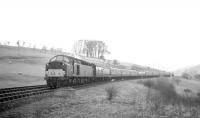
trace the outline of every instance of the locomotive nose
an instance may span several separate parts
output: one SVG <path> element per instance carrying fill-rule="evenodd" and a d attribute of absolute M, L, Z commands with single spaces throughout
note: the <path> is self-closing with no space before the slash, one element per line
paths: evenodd
<path fill-rule="evenodd" d="M 64 76 L 66 73 L 67 65 L 62 62 L 50 62 L 52 63 L 47 63 L 46 65 L 46 69 L 45 76 L 48 77 L 64 77 Z"/>

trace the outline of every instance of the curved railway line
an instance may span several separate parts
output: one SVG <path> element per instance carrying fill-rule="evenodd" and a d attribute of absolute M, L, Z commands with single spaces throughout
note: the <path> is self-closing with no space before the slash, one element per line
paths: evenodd
<path fill-rule="evenodd" d="M 34 95 L 38 95 L 44 93 L 50 92 L 51 90 L 45 85 L 37 85 L 35 86 L 30 86 L 18 87 L 8 88 L 0 89 L 0 103 L 3 103 L 8 102 L 14 100 L 15 100 L 26 97 Z"/>
<path fill-rule="evenodd" d="M 29 97 L 30 96 L 37 95 L 53 91 L 55 89 L 51 89 L 46 85 L 38 85 L 34 86 L 26 86 L 20 87 L 6 88 L 0 89 L 0 104 L 3 103 L 7 103 L 11 101 L 17 100 L 21 98 Z M 67 86 L 70 87 L 77 89 L 81 89 L 80 88 L 89 86 L 101 84 L 106 83 L 106 81 L 102 81 L 100 82 L 90 83 L 82 85 L 83 84 L 79 85 L 77 85 Z M 121 81 L 119 80 L 115 80 L 115 82 L 117 81 Z"/>

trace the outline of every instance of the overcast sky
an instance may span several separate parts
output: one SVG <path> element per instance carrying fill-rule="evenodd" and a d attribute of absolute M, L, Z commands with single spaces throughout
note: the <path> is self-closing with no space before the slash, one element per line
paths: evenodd
<path fill-rule="evenodd" d="M 94 40 L 103 40 L 108 46 L 108 50 L 112 53 L 106 58 L 117 59 L 126 62 L 149 66 L 160 69 L 170 70 L 175 70 L 183 67 L 196 65 L 200 64 L 200 8 L 195 8 L 200 6 L 199 1 L 190 1 L 189 3 L 184 0 L 176 1 L 176 0 L 165 2 L 161 2 L 161 0 L 148 1 L 142 0 L 140 2 L 124 1 L 123 2 L 117 1 L 108 1 L 94 2 L 94 0 L 81 1 L 77 0 L 71 2 L 57 1 L 55 2 L 50 0 L 46 1 L 38 0 L 40 1 L 31 2 L 25 1 L 0 1 L 0 42 L 9 41 L 15 45 L 17 40 L 19 40 L 31 43 L 41 47 L 41 46 L 45 45 L 49 47 L 62 48 L 68 52 L 72 52 L 72 46 L 74 42 L 81 39 Z"/>

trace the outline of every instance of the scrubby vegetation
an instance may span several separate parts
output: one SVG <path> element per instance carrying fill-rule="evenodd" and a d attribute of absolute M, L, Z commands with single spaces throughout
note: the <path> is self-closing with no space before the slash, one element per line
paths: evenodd
<path fill-rule="evenodd" d="M 182 77 L 186 79 L 191 79 L 193 77 L 188 73 L 184 72 L 183 74 L 182 72 Z"/>
<path fill-rule="evenodd" d="M 198 82 L 194 90 L 193 86 L 192 80 L 188 80 L 177 78 L 178 80 L 170 78 L 163 78 L 157 79 L 143 79 L 135 81 L 136 80 L 118 82 L 105 84 L 99 86 L 91 87 L 75 91 L 68 88 L 66 90 L 61 89 L 52 93 L 47 99 L 38 100 L 38 101 L 10 111 L 1 115 L 15 117 L 19 117 L 47 118 L 63 117 L 70 118 L 92 118 L 96 117 L 115 118 L 175 118 L 198 118 L 200 115 L 200 103 L 197 101 L 200 100 L 200 92 L 196 91 L 195 90 L 198 89 Z M 184 95 L 180 94 L 177 90 L 177 86 L 186 87 L 181 89 Z M 191 96 L 195 93 L 196 97 Z M 185 86 L 187 84 L 190 86 Z M 192 86 L 192 88 L 189 87 Z"/>
<path fill-rule="evenodd" d="M 197 96 L 199 97 L 195 97 L 191 96 L 192 90 L 190 89 L 184 89 L 184 95 L 179 95 L 176 91 L 174 83 L 170 80 L 166 78 L 162 78 L 154 80 L 149 80 L 141 82 L 144 86 L 149 87 L 147 88 L 146 101 L 147 105 L 152 114 L 152 115 L 163 116 L 161 115 L 174 117 L 176 116 L 181 118 L 186 116 L 194 118 L 198 118 L 199 114 L 200 115 L 199 111 L 200 105 L 200 95 L 198 92 Z M 180 81 L 181 80 L 178 80 L 178 84 Z M 166 112 L 166 108 L 168 112 Z"/>
<path fill-rule="evenodd" d="M 197 79 L 200 79 L 200 74 L 196 74 L 193 76 Z"/>
<path fill-rule="evenodd" d="M 116 87 L 112 86 L 110 87 L 109 87 L 105 89 L 108 101 L 109 100 L 111 100 L 117 96 L 117 91 Z"/>

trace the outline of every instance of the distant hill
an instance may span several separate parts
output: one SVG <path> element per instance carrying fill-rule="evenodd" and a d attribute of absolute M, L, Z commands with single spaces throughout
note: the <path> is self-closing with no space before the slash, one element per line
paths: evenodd
<path fill-rule="evenodd" d="M 180 69 L 179 69 L 175 71 L 174 72 L 175 75 L 182 75 L 182 73 L 187 73 L 194 77 L 194 76 L 199 75 L 200 75 L 200 65 L 196 65 L 196 66 L 187 67 Z"/>
<path fill-rule="evenodd" d="M 0 59 L 10 59 L 22 57 L 37 57 L 46 58 L 50 58 L 58 54 L 61 54 L 72 55 L 71 53 L 61 52 L 54 52 L 49 50 L 45 50 L 45 51 L 40 49 L 36 49 L 24 47 L 18 47 L 20 48 L 13 46 L 4 46 L 0 45 Z"/>

